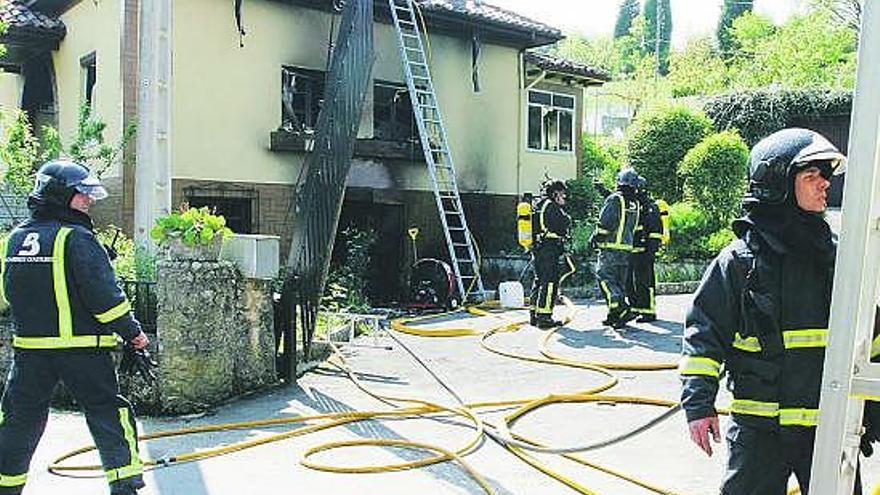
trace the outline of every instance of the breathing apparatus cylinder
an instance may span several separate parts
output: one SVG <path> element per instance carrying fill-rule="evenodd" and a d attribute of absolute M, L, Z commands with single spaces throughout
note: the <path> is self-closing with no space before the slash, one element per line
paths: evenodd
<path fill-rule="evenodd" d="M 667 202 L 659 198 L 656 202 L 660 213 L 662 226 L 661 243 L 662 245 L 666 245 L 669 243 L 671 235 L 671 220 L 669 214 L 669 206 Z"/>
<path fill-rule="evenodd" d="M 517 205 L 517 226 L 518 242 L 527 252 L 533 244 L 532 221 L 532 206 L 527 193 Z"/>

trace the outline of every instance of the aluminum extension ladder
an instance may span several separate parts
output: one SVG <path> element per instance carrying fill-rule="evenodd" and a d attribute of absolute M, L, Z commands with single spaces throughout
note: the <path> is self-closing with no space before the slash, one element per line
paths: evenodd
<path fill-rule="evenodd" d="M 852 495 L 854 478 L 860 440 L 863 405 L 865 399 L 880 400 L 880 364 L 870 364 L 875 310 L 878 300 L 878 279 L 880 275 L 880 124 L 880 91 L 880 7 L 877 1 L 864 2 L 856 88 L 853 105 L 849 146 L 850 159 L 847 168 L 841 241 L 838 253 L 820 404 L 817 434 L 812 469 L 810 492 L 822 495 Z"/>
<path fill-rule="evenodd" d="M 412 0 L 388 0 L 391 17 L 396 34 L 408 90 L 420 137 L 421 144 L 432 182 L 436 202 L 440 215 L 448 250 L 456 277 L 459 293 L 463 300 L 484 297 L 484 288 L 479 270 L 475 246 L 468 227 L 459 193 L 453 161 L 431 76 L 418 22 Z"/>

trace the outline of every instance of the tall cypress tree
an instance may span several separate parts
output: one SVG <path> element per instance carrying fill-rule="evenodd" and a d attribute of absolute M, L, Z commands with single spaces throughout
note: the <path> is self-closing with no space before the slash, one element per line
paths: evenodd
<path fill-rule="evenodd" d="M 614 32 L 614 40 L 622 37 L 628 35 L 633 21 L 640 14 L 640 9 L 639 0 L 623 0 L 620 6 Z"/>
<path fill-rule="evenodd" d="M 645 36 L 643 42 L 643 51 L 646 53 L 657 55 L 657 39 L 659 36 L 659 62 L 656 69 L 659 74 L 664 75 L 668 72 L 668 64 L 669 50 L 672 33 L 672 16 L 670 0 L 645 0 L 643 15 L 645 19 Z"/>
<path fill-rule="evenodd" d="M 735 41 L 729 30 L 732 26 L 735 19 L 746 12 L 751 12 L 753 8 L 753 0 L 724 0 L 724 2 L 718 24 L 716 34 L 721 52 L 724 58 L 729 58 L 736 49 Z"/>

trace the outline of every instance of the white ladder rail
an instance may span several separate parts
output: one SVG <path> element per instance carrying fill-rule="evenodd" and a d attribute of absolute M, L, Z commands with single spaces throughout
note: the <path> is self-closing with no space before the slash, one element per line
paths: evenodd
<path fill-rule="evenodd" d="M 857 85 L 854 98 L 843 212 L 841 241 L 838 252 L 830 319 L 830 330 L 825 360 L 810 489 L 810 493 L 852 495 L 859 445 L 864 397 L 880 398 L 880 365 L 869 364 L 880 273 L 880 148 L 880 70 L 880 5 L 875 1 L 867 1 L 864 6 L 858 64 Z"/>

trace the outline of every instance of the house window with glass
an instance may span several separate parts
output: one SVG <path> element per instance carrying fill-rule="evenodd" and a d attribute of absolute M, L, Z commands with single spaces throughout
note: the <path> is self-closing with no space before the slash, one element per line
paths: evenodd
<path fill-rule="evenodd" d="M 318 116 L 321 108 L 324 86 L 324 73 L 319 71 L 290 67 L 282 67 L 282 130 L 299 133 L 313 131 L 317 125 Z"/>
<path fill-rule="evenodd" d="M 89 108 L 93 108 L 94 100 L 94 89 L 96 84 L 97 74 L 96 53 L 93 52 L 80 59 L 81 72 L 82 76 L 82 100 L 84 100 Z"/>
<path fill-rule="evenodd" d="M 574 144 L 574 122 L 575 100 L 574 96 L 544 91 L 528 90 L 528 108 L 527 145 L 529 150 L 559 152 L 572 152 Z"/>
<path fill-rule="evenodd" d="M 374 102 L 373 106 L 374 128 L 374 138 L 381 140 L 404 142 L 416 142 L 418 138 L 411 101 L 406 86 L 392 83 L 376 82 L 374 86 Z"/>

